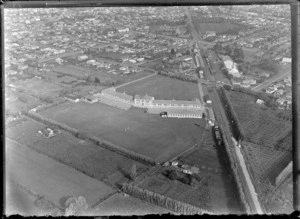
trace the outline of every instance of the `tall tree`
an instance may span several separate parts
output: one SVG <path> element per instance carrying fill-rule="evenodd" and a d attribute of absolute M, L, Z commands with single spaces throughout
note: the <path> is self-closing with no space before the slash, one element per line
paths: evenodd
<path fill-rule="evenodd" d="M 135 179 L 137 175 L 136 165 L 135 162 L 131 168 L 130 176 L 133 181 Z"/>

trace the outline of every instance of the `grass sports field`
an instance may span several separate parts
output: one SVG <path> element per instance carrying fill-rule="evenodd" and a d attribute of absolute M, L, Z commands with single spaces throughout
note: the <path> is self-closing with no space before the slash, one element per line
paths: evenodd
<path fill-rule="evenodd" d="M 197 85 L 197 84 L 179 80 L 166 77 L 162 76 L 154 76 L 138 82 L 122 87 L 118 88 L 117 91 L 121 92 L 125 91 L 128 94 L 133 95 L 138 94 L 143 95 L 147 94 L 153 96 L 157 99 L 166 99 L 187 100 L 191 100 L 195 98 L 201 99 Z"/>
<path fill-rule="evenodd" d="M 90 176 L 100 180 L 107 180 L 107 182 L 113 184 L 117 182 L 123 182 L 127 180 L 133 163 L 136 163 L 138 173 L 144 170 L 146 168 L 142 165 L 130 159 L 83 140 L 78 139 L 68 133 L 62 132 L 51 138 L 47 138 L 37 133 L 40 130 L 46 127 L 46 126 L 37 122 L 30 120 L 28 121 L 14 126 L 6 130 L 6 135 L 10 138 L 27 146 L 38 152 L 49 156 Z"/>
<path fill-rule="evenodd" d="M 69 102 L 40 112 L 45 116 L 66 124 L 71 127 L 76 128 L 93 136 L 99 137 L 138 153 L 145 155 L 160 161 L 164 161 L 169 159 L 188 148 L 192 146 L 200 140 L 205 127 L 205 121 L 198 119 L 189 119 L 163 118 L 157 115 L 146 114 L 141 110 L 128 110 L 126 111 L 118 109 L 99 103 L 90 104 L 85 102 L 73 103 Z"/>
<path fill-rule="evenodd" d="M 109 186 L 108 186 L 69 167 L 58 162 L 46 156 L 36 152 L 13 141 L 7 139 L 6 144 L 6 171 L 7 177 L 12 179 L 28 189 L 40 195 L 44 196 L 58 206 L 62 206 L 68 196 L 81 196 L 85 197 L 89 205 L 94 203 L 101 198 L 113 191 Z"/>

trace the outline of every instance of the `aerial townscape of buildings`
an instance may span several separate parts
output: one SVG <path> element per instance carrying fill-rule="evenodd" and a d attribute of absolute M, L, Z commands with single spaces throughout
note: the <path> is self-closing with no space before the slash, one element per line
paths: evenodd
<path fill-rule="evenodd" d="M 235 6 L 111 7 L 49 8 L 4 8 L 5 147 L 6 155 L 6 214 L 69 216 L 172 214 L 269 214 L 292 213 L 292 135 L 291 42 L 290 13 L 288 5 L 241 5 Z M 29 205 L 27 210 L 21 199 Z"/>

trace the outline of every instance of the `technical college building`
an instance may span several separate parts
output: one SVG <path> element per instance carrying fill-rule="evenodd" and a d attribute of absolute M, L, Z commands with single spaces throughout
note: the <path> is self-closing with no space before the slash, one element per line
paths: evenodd
<path fill-rule="evenodd" d="M 129 104 L 132 106 L 147 109 L 149 113 L 153 113 L 160 114 L 164 117 L 190 118 L 202 118 L 205 112 L 205 108 L 198 98 L 190 101 L 182 100 L 156 100 L 154 97 L 146 95 L 142 96 L 143 95 L 135 95 L 134 97 L 125 93 L 116 92 L 116 88 L 112 87 L 107 89 L 102 90 L 100 94 L 97 94 L 97 96 L 101 96 L 112 99 L 112 100 L 121 102 L 123 104 Z"/>

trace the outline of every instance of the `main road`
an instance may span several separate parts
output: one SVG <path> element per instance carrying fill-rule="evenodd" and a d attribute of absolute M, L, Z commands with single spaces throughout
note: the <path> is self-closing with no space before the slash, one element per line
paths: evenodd
<path fill-rule="evenodd" d="M 229 146 L 228 150 L 230 151 L 230 155 L 234 161 L 235 161 L 233 165 L 237 167 L 238 176 L 237 176 L 242 183 L 243 187 L 243 192 L 246 198 L 248 204 L 250 208 L 248 213 L 255 213 L 262 214 L 263 212 L 259 203 L 257 195 L 254 188 L 249 174 L 246 166 L 243 166 L 243 159 L 241 158 L 242 154 L 237 152 L 231 138 L 232 135 L 230 127 L 230 121 L 228 121 L 225 111 L 222 104 L 218 93 L 213 86 L 211 95 L 213 104 L 213 109 L 216 115 L 216 119 L 223 132 L 223 136 L 224 140 L 228 142 Z M 196 31 L 192 21 L 191 14 L 186 6 L 186 12 L 192 31 L 192 35 L 194 44 L 198 47 L 198 43 L 199 37 Z M 202 67 L 204 64 L 199 48 L 199 55 L 195 58 L 199 58 Z M 215 81 L 213 76 L 209 74 L 209 78 Z M 249 179 L 251 183 L 249 185 Z"/>

